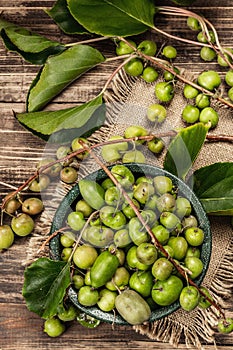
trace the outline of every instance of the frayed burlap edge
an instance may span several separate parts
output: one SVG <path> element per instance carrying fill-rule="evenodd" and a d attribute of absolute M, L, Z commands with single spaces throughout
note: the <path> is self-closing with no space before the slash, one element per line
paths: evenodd
<path fill-rule="evenodd" d="M 215 344 L 215 332 L 218 316 L 215 309 L 211 307 L 207 310 L 197 309 L 188 314 L 184 311 L 180 309 L 171 315 L 147 325 L 134 326 L 133 329 L 140 334 L 146 335 L 149 339 L 168 343 L 176 348 L 183 337 L 188 348 L 194 347 L 199 350 L 204 350 L 206 344 Z M 110 135 L 118 134 L 128 125 L 138 124 L 135 122 L 139 120 L 141 125 L 145 119 L 145 110 L 139 112 L 143 115 L 137 119 L 124 117 L 124 103 L 136 104 L 145 109 L 149 102 L 154 103 L 154 96 L 152 93 L 152 86 L 149 84 L 144 84 L 140 79 L 134 78 L 129 78 L 122 69 L 115 78 L 110 89 L 107 90 L 104 97 L 107 104 L 110 104 L 110 112 L 107 108 L 107 118 L 105 124 L 89 138 L 90 142 L 101 142 L 109 138 Z M 232 263 L 233 249 L 232 231 L 229 224 L 222 225 L 224 219 L 215 217 L 212 221 L 213 235 L 213 251 L 209 269 L 203 283 L 211 292 L 214 299 L 224 308 L 224 301 L 232 295 L 233 277 L 233 267 Z M 49 250 L 38 252 L 38 250 L 49 234 L 51 223 L 51 219 L 55 213 L 58 204 L 66 193 L 70 190 L 71 186 L 60 183 L 57 187 L 52 200 L 49 204 L 50 209 L 44 211 L 29 242 L 27 249 L 27 257 L 23 263 L 24 266 L 41 256 L 49 255 Z M 183 85 L 177 82 L 181 102 L 174 101 L 168 108 L 173 115 L 178 114 L 175 112 L 187 103 L 181 96 Z M 88 159 L 82 166 L 80 170 L 79 179 L 93 171 L 98 169 L 98 166 Z M 220 231 L 222 236 L 222 248 L 220 254 L 216 257 L 216 253 L 214 248 L 216 245 L 215 239 L 217 239 Z M 152 159 L 150 154 L 148 162 L 162 167 L 163 157 L 164 156 Z M 141 84 L 141 95 L 137 98 L 131 96 L 135 93 L 135 87 Z M 201 155 L 201 160 L 197 167 L 204 165 L 210 161 L 208 155 L 205 159 Z M 180 127 L 180 122 L 174 117 L 173 129 Z M 232 161 L 231 157 L 226 159 L 220 155 L 221 161 Z M 224 111 L 228 110 L 219 104 L 216 105 Z M 190 73 L 186 74 L 190 79 Z M 101 152 L 97 150 L 99 156 Z"/>

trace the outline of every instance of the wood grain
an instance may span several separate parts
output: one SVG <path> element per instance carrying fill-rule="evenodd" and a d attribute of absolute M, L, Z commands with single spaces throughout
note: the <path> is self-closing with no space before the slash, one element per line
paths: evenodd
<path fill-rule="evenodd" d="M 28 311 L 21 294 L 24 268 L 21 264 L 25 257 L 25 247 L 29 238 L 17 239 L 14 245 L 6 252 L 0 255 L 0 350 L 47 350 L 54 349 L 58 350 L 87 349 L 93 350 L 113 348 L 117 350 L 128 348 L 132 350 L 141 349 L 170 350 L 174 348 L 169 344 L 152 341 L 146 337 L 136 333 L 128 327 L 122 327 L 103 324 L 94 330 L 90 330 L 73 323 L 60 339 L 49 339 L 43 331 L 43 321 L 34 314 Z M 11 190 L 3 183 L 17 187 L 34 172 L 35 165 L 42 155 L 46 144 L 26 130 L 16 121 L 12 111 L 21 112 L 25 111 L 25 103 L 27 92 L 38 71 L 39 67 L 26 62 L 15 53 L 7 51 L 0 40 L 0 109 L 1 113 L 0 132 L 0 199 Z M 75 36 L 71 37 L 65 36 L 45 13 L 44 8 L 53 6 L 54 1 L 45 1 L 0 0 L 0 11 L 4 18 L 33 31 L 64 43 L 75 42 L 81 38 Z M 107 79 L 116 67 L 116 63 L 108 63 L 89 72 L 57 97 L 47 108 L 53 110 L 83 103 L 95 96 L 100 91 Z M 213 22 L 218 32 L 222 44 L 228 47 L 233 47 L 233 38 L 232 34 L 233 26 L 233 5 L 232 0 L 226 0 L 219 2 L 219 0 L 196 0 L 191 9 L 204 15 Z M 199 48 L 190 46 L 183 43 L 177 44 L 178 54 L 176 65 L 189 70 L 196 74 L 208 68 L 220 70 L 216 63 L 210 63 L 201 62 L 199 56 Z M 155 23 L 161 28 L 175 34 L 194 38 L 195 33 L 190 33 L 183 19 L 158 17 Z M 216 339 L 218 350 L 229 350 L 233 348 L 233 335 L 222 335 L 218 334 Z M 98 44 L 93 45 L 100 49 L 108 58 L 114 53 L 114 43 L 109 41 L 108 45 Z M 167 38 L 154 34 L 154 37 L 159 45 L 170 42 Z M 229 311 L 229 315 L 233 316 L 232 298 L 226 306 Z M 216 350 L 215 345 L 206 345 L 205 350 Z M 172 5 L 170 1 L 157 1 L 158 4 Z M 186 349 L 185 344 L 180 344 L 178 349 Z"/>

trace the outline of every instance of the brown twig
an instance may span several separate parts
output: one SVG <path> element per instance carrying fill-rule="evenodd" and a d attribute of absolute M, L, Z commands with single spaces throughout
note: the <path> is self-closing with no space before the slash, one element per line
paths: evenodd
<path fill-rule="evenodd" d="M 8 196 L 4 198 L 0 207 L 2 211 L 4 211 L 5 206 L 8 201 L 13 198 L 19 193 L 23 191 L 31 182 L 39 176 L 39 172 L 37 170 L 36 173 L 33 175 L 20 186 Z"/>
<path fill-rule="evenodd" d="M 106 82 L 100 94 L 103 94 L 105 92 L 109 85 L 112 81 L 115 75 L 123 68 L 125 64 L 135 57 L 137 57 L 137 55 L 127 55 L 127 57 L 114 71 L 110 76 Z"/>
<path fill-rule="evenodd" d="M 37 253 L 39 253 L 43 250 L 44 250 L 47 244 L 55 237 L 60 233 L 64 231 L 69 229 L 69 227 L 64 227 L 62 228 L 61 228 L 53 232 L 53 234 L 52 234 L 46 239 L 38 250 Z"/>
<path fill-rule="evenodd" d="M 210 21 L 209 21 L 204 17 L 197 14 L 187 9 L 174 7 L 162 6 L 158 8 L 160 14 L 176 16 L 191 17 L 197 19 L 201 27 L 203 33 L 206 38 L 207 43 L 203 43 L 172 35 L 172 34 L 163 31 L 156 27 L 152 28 L 156 31 L 163 35 L 176 40 L 190 44 L 197 45 L 195 46 L 210 47 L 215 51 L 217 55 L 220 55 L 223 60 L 228 64 L 231 69 L 233 69 L 233 66 L 228 57 L 223 54 L 227 53 L 229 57 L 233 58 L 232 53 L 224 49 L 220 43 L 217 32 L 215 28 Z M 209 32 L 208 27 L 212 30 L 215 38 L 216 44 L 211 41 L 211 37 Z"/>
<path fill-rule="evenodd" d="M 233 140 L 233 136 L 229 135 L 221 135 L 211 134 L 207 134 L 206 136 L 206 140 L 212 142 L 231 142 L 232 144 Z"/>

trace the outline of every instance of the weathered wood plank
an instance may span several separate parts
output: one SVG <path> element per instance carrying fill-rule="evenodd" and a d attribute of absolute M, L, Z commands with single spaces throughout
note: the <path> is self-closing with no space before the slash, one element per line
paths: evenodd
<path fill-rule="evenodd" d="M 36 343 L 40 350 L 46 350 L 55 348 L 59 350 L 68 349 L 91 349 L 96 350 L 101 348 L 108 349 L 113 347 L 117 350 L 128 348 L 131 349 L 155 349 L 172 350 L 173 348 L 170 344 L 153 341 L 148 338 L 137 333 L 128 326 L 112 326 L 108 324 L 102 324 L 95 329 L 87 329 L 76 323 L 72 323 L 65 333 L 58 339 L 49 338 L 43 331 L 43 320 L 32 313 L 28 312 L 23 305 L 17 304 L 0 304 L 3 313 L 1 317 L 1 325 L 0 342 L 4 345 L 4 349 L 9 350 L 31 350 Z M 218 350 L 224 350 L 228 349 L 228 344 L 230 349 L 231 343 L 226 340 L 230 337 L 224 335 L 224 347 L 221 337 L 217 340 Z M 215 345 L 205 345 L 205 350 L 216 350 Z M 188 349 L 184 344 L 180 344 L 178 349 Z M 30 337 L 28 337 L 28 324 L 30 324 Z M 14 314 L 14 319 L 4 316 Z"/>
<path fill-rule="evenodd" d="M 71 101 L 75 103 L 85 102 L 94 97 L 100 92 L 108 78 L 115 69 L 116 65 L 110 65 L 107 63 L 99 67 L 95 68 L 88 72 L 82 77 L 77 81 L 71 85 L 52 102 L 67 102 Z M 14 71 L 14 67 L 11 72 L 7 73 L 5 72 L 0 75 L 0 101 L 7 103 L 15 102 L 19 103 L 20 102 L 26 103 L 26 99 L 27 93 L 33 80 L 36 76 L 36 72 L 33 74 L 21 71 Z M 94 84 L 92 83 L 98 81 L 98 84 Z M 92 89 L 89 88 L 93 85 Z"/>

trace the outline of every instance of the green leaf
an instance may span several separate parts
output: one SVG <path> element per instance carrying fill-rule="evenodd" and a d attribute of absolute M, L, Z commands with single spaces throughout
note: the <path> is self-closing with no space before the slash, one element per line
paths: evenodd
<path fill-rule="evenodd" d="M 55 315 L 59 304 L 60 304 L 64 297 L 67 289 L 71 283 L 70 272 L 70 264 L 62 261 L 56 261 L 46 258 L 39 258 L 26 269 L 24 275 L 24 283 L 22 292 L 24 299 L 25 297 L 26 304 L 29 310 L 36 313 L 41 317 L 46 319 Z"/>
<path fill-rule="evenodd" d="M 50 55 L 59 53 L 65 49 L 64 45 L 63 45 L 58 42 L 52 41 L 38 34 L 34 34 L 23 27 L 17 26 L 9 22 L 0 19 L 1 36 L 7 49 L 18 53 L 27 61 L 34 64 L 43 64 L 47 59 Z"/>
<path fill-rule="evenodd" d="M 129 36 L 145 32 L 149 28 L 154 26 L 154 16 L 156 9 L 152 0 L 84 0 L 67 0 L 69 10 L 75 19 L 90 32 L 105 36 Z"/>
<path fill-rule="evenodd" d="M 3 29 L 14 27 L 15 27 L 17 26 L 13 23 L 5 20 L 1 18 L 0 19 L 0 31 Z"/>
<path fill-rule="evenodd" d="M 5 30 L 6 34 L 11 42 L 20 50 L 25 52 L 34 53 L 38 53 L 52 46 L 56 46 L 60 45 L 60 43 L 49 40 L 46 38 L 42 36 L 37 34 L 33 34 L 33 33 L 24 28 L 18 27 L 12 27 L 10 28 L 6 28 Z"/>
<path fill-rule="evenodd" d="M 208 166 L 203 167 L 199 169 L 194 172 L 194 191 L 200 200 L 206 212 L 211 214 L 222 215 L 233 215 L 233 162 L 225 162 L 223 163 L 215 163 Z"/>
<path fill-rule="evenodd" d="M 66 0 L 57 0 L 53 7 L 49 10 L 45 10 L 46 13 L 51 17 L 64 33 L 69 34 L 83 34 L 88 33 L 88 31 L 76 21 L 69 11 Z"/>
<path fill-rule="evenodd" d="M 32 112 L 40 110 L 66 87 L 75 80 L 90 69 L 104 61 L 105 59 L 99 51 L 87 45 L 76 45 L 57 55 L 49 57 L 47 61 L 32 84 L 27 97 L 27 111 Z"/>
<path fill-rule="evenodd" d="M 77 137 L 87 133 L 94 130 L 102 125 L 105 118 L 105 114 L 102 107 L 102 95 L 100 95 L 92 100 L 79 106 L 69 108 L 56 111 L 45 111 L 26 113 L 17 114 L 16 117 L 20 123 L 29 129 L 34 133 L 41 137 L 41 135 L 48 136 L 42 138 L 48 139 L 48 137 L 59 132 L 59 131 L 63 131 L 67 135 L 66 137 L 70 142 L 73 132 L 71 133 L 71 129 L 75 129 L 74 132 Z M 54 142 L 53 139 L 57 137 L 57 134 L 49 141 Z M 63 137 L 64 140 L 64 134 Z"/>
<path fill-rule="evenodd" d="M 171 142 L 168 148 L 166 156 L 164 162 L 164 168 L 168 171 L 177 176 L 185 181 L 186 177 L 198 155 L 205 140 L 208 129 L 204 125 L 203 123 L 198 123 L 191 126 L 180 130 L 173 140 Z"/>

